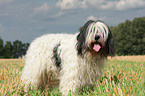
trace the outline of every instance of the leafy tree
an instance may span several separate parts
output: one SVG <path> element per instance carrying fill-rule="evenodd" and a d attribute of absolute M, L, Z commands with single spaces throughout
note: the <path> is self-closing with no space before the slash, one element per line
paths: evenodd
<path fill-rule="evenodd" d="M 145 33 L 144 35 L 145 31 L 145 27 L 144 29 L 145 23 L 145 17 L 141 17 L 143 18 L 136 18 L 132 21 L 126 20 L 126 22 L 124 23 L 122 23 L 115 27 L 111 27 L 112 32 L 114 36 L 115 42 L 115 50 L 116 54 L 121 55 L 141 55 L 145 54 Z"/>
<path fill-rule="evenodd" d="M 132 43 L 133 52 L 136 52 L 136 54 L 141 54 L 139 55 L 145 54 L 145 45 L 144 47 L 145 43 L 144 39 L 145 37 L 145 27 L 144 29 L 145 25 L 145 17 L 141 18 L 135 18 L 132 23 L 132 39 L 133 45 Z"/>
<path fill-rule="evenodd" d="M 0 58 L 17 58 L 22 56 L 25 55 L 28 48 L 30 44 L 28 43 L 22 43 L 21 41 L 17 40 L 13 42 L 13 44 L 9 41 L 7 41 L 5 45 L 3 45 L 3 41 L 1 37 L 0 38 Z"/>
<path fill-rule="evenodd" d="M 10 41 L 7 41 L 4 47 L 4 57 L 7 58 L 12 58 L 13 56 L 13 52 L 12 54 L 13 47 Z"/>
<path fill-rule="evenodd" d="M 3 41 L 1 37 L 0 38 L 0 57 L 4 56 L 3 55 Z"/>
<path fill-rule="evenodd" d="M 25 55 L 27 50 L 29 46 L 29 43 L 24 43 L 24 45 L 21 41 L 17 40 L 13 42 L 13 54 L 14 58 L 17 58 L 22 56 Z"/>
<path fill-rule="evenodd" d="M 22 46 L 22 42 L 18 40 L 17 40 L 13 42 L 13 54 L 14 58 L 19 58 L 17 57 L 21 56 Z"/>
<path fill-rule="evenodd" d="M 29 43 L 26 43 L 22 44 L 22 53 L 21 51 L 22 55 L 26 54 L 26 52 L 30 44 Z"/>

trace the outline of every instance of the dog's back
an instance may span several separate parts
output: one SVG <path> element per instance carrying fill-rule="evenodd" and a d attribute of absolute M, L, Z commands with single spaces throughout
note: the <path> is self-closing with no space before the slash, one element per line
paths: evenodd
<path fill-rule="evenodd" d="M 48 34 L 37 38 L 31 43 L 29 48 L 28 49 L 27 53 L 25 57 L 25 65 L 23 69 L 21 79 L 24 83 L 26 88 L 28 89 L 30 84 L 37 88 L 43 85 L 44 86 L 49 84 L 51 86 L 50 82 L 48 81 L 52 81 L 52 78 L 55 81 L 59 78 L 59 72 L 60 68 L 53 62 L 59 62 L 55 60 L 59 58 L 55 56 L 57 56 L 59 52 L 54 52 L 59 50 L 55 48 L 61 47 L 68 45 L 69 48 L 72 44 L 72 43 L 68 41 L 72 41 L 70 40 L 73 39 L 74 35 L 70 34 Z M 61 46 L 59 45 L 61 42 Z M 49 78 L 50 76 L 51 78 Z M 66 44 L 67 43 L 69 44 Z"/>

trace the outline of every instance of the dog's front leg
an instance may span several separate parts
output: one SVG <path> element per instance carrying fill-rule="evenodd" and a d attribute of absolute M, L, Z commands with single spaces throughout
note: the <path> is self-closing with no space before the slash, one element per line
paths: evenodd
<path fill-rule="evenodd" d="M 67 71 L 69 71 L 70 72 L 66 72 L 61 76 L 60 81 L 59 89 L 63 96 L 67 96 L 69 93 L 70 91 L 72 95 L 73 93 L 77 92 L 76 91 L 80 89 L 81 85 L 81 83 L 77 74 L 78 73 L 73 73 L 78 71 L 75 71 L 75 69 L 73 70 L 71 69 Z"/>

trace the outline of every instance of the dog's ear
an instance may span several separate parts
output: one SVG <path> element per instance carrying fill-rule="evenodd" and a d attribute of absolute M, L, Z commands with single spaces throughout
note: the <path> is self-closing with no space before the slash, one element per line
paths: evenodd
<path fill-rule="evenodd" d="M 110 55 L 113 56 L 114 54 L 114 39 L 112 35 L 111 30 L 108 36 L 108 50 Z"/>
<path fill-rule="evenodd" d="M 77 35 L 77 40 L 78 40 L 83 37 L 84 39 L 87 33 L 86 31 L 88 26 L 95 21 L 91 20 L 88 21 L 83 25 L 85 26 L 80 27 L 78 37 Z"/>
<path fill-rule="evenodd" d="M 90 24 L 94 22 L 93 20 L 91 20 L 87 21 L 84 25 L 85 26 L 80 27 L 79 32 L 79 34 L 77 36 L 77 42 L 76 46 L 77 46 L 78 55 L 82 55 L 83 50 L 85 49 L 85 45 L 87 33 L 87 29 Z"/>

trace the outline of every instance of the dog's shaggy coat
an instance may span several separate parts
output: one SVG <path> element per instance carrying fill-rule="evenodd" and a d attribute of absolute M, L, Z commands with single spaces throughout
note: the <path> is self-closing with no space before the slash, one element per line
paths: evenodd
<path fill-rule="evenodd" d="M 48 86 L 49 87 L 53 87 L 56 80 L 58 84 L 60 92 L 62 92 L 63 95 L 67 95 L 69 91 L 74 92 L 77 90 L 81 90 L 83 87 L 88 86 L 93 86 L 97 79 L 101 76 L 103 67 L 105 63 L 106 58 L 109 53 L 112 55 L 113 53 L 113 38 L 110 30 L 108 26 L 102 21 L 98 20 L 99 21 L 95 21 L 89 20 L 84 26 L 80 28 L 80 32 L 75 34 L 50 34 L 42 36 L 33 41 L 30 46 L 25 57 L 25 65 L 23 69 L 21 79 L 24 83 L 27 89 L 31 88 L 28 86 L 35 86 L 36 88 Z"/>

